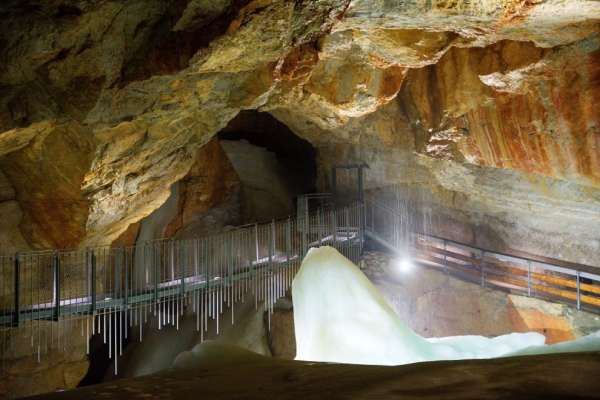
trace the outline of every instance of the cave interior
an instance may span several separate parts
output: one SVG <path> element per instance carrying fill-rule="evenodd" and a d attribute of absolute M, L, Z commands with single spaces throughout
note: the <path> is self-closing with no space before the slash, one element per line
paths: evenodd
<path fill-rule="evenodd" d="M 214 398 L 322 398 L 324 381 L 333 377 L 332 397 L 351 398 L 404 395 L 408 398 L 599 398 L 600 351 L 592 345 L 584 352 L 471 361 L 444 361 L 382 368 L 333 362 L 314 365 L 295 361 L 298 335 L 292 282 L 310 248 L 332 246 L 355 264 L 406 328 L 425 340 L 466 335 L 497 337 L 510 333 L 536 332 L 551 346 L 592 337 L 600 330 L 600 2 L 592 0 L 414 2 L 366 0 L 291 1 L 287 0 L 54 0 L 8 0 L 0 7 L 0 398 L 34 397 L 63 399 L 102 395 L 117 398 L 161 384 L 157 397 L 190 397 L 202 387 Z M 467 371 L 476 379 L 454 382 L 455 371 Z M 351 334 L 337 331 L 338 344 L 349 342 Z M 355 353 L 371 348 L 366 338 Z M 190 392 L 180 386 L 179 377 L 190 383 Z M 265 390 L 243 390 L 254 382 Z M 325 293 L 314 305 L 327 305 Z"/>

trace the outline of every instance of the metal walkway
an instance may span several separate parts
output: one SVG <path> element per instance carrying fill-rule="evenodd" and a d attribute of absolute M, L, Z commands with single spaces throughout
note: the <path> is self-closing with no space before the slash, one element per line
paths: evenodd
<path fill-rule="evenodd" d="M 300 197 L 297 217 L 245 226 L 215 235 L 187 240 L 158 240 L 131 247 L 102 247 L 70 251 L 39 251 L 0 257 L 0 356 L 3 368 L 8 360 L 32 355 L 39 361 L 47 352 L 89 349 L 90 336 L 101 334 L 117 371 L 117 360 L 123 349 L 123 340 L 134 335 L 142 341 L 144 324 L 153 317 L 159 329 L 167 325 L 177 327 L 184 312 L 193 311 L 202 340 L 211 320 L 215 321 L 218 334 L 224 310 L 231 309 L 231 323 L 235 322 L 236 302 L 250 300 L 267 311 L 268 325 L 275 302 L 287 292 L 304 256 L 311 246 L 332 245 L 355 263 L 359 262 L 365 238 L 370 238 L 402 256 L 409 256 L 424 266 L 440 269 L 459 278 L 489 287 L 565 303 L 600 314 L 600 276 L 595 268 L 553 260 L 498 253 L 419 232 L 411 205 L 397 196 L 390 202 L 374 196 L 359 197 L 363 201 L 337 208 L 328 193 Z M 311 203 L 317 203 L 317 210 L 311 211 Z"/>
<path fill-rule="evenodd" d="M 144 324 L 150 316 L 155 318 L 159 329 L 166 325 L 178 326 L 185 309 L 190 309 L 196 314 L 196 327 L 203 338 L 210 320 L 215 320 L 218 334 L 221 315 L 225 309 L 231 309 L 231 323 L 234 323 L 236 302 L 250 299 L 267 310 L 268 323 L 276 300 L 286 294 L 305 254 L 312 247 L 326 244 L 334 247 L 353 261 L 358 262 L 364 239 L 360 223 L 364 205 L 355 204 L 341 208 L 319 209 L 311 213 L 307 208 L 297 217 L 266 223 L 243 226 L 223 233 L 190 240 L 158 240 L 131 247 L 101 247 L 82 250 L 30 252 L 0 257 L 0 272 L 3 279 L 0 283 L 0 358 L 4 360 L 27 349 L 13 347 L 22 345 L 25 336 L 29 353 L 38 359 L 51 350 L 68 351 L 78 341 L 89 350 L 89 340 L 92 334 L 102 334 L 117 371 L 117 355 L 122 354 L 123 340 L 134 333 L 142 340 Z M 73 325 L 81 330 L 81 337 L 63 337 L 65 332 L 73 332 Z"/>
<path fill-rule="evenodd" d="M 408 201 L 394 195 L 394 187 L 387 190 L 392 197 L 391 201 L 384 201 L 380 193 L 376 196 L 369 196 L 365 203 L 365 235 L 395 253 L 400 257 L 410 257 L 419 264 L 441 270 L 458 278 L 479 284 L 483 286 L 565 304 L 594 313 L 600 314 L 600 268 L 572 263 L 554 259 L 511 251 L 510 254 L 481 248 L 432 235 L 427 233 L 427 216 L 414 214 Z M 414 218 L 419 218 L 426 221 L 410 221 Z"/>

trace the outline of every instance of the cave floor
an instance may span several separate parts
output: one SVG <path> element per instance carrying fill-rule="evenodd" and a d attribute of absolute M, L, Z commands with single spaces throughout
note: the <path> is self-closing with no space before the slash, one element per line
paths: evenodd
<path fill-rule="evenodd" d="M 332 364 L 300 362 L 263 357 L 244 351 L 225 349 L 219 346 L 212 349 L 212 357 L 204 358 L 200 365 L 189 364 L 184 368 L 136 378 L 124 379 L 63 392 L 52 393 L 34 397 L 38 399 L 199 399 L 385 399 L 390 398 L 409 399 L 567 399 L 600 398 L 600 353 L 579 353 L 516 357 L 499 359 L 433 362 L 392 367 Z"/>

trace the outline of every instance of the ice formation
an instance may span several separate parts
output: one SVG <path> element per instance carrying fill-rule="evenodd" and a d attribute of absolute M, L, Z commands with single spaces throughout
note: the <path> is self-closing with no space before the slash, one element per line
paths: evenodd
<path fill-rule="evenodd" d="M 513 333 L 492 338 L 480 336 L 459 336 L 427 339 L 417 334 L 401 321 L 392 308 L 359 268 L 332 247 L 312 248 L 306 256 L 292 286 L 294 310 L 294 318 L 298 360 L 362 364 L 397 365 L 425 361 L 488 358 L 524 354 L 533 354 L 557 352 L 600 350 L 600 332 L 571 342 L 545 346 L 545 336 L 538 333 Z"/>

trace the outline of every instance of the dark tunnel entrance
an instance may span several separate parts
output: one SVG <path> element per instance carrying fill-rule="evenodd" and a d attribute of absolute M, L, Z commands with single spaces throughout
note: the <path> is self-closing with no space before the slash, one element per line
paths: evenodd
<path fill-rule="evenodd" d="M 243 219 L 245 223 L 283 217 L 293 212 L 296 197 L 301 194 L 315 191 L 317 174 L 316 149 L 307 141 L 299 137 L 286 126 L 268 113 L 252 111 L 241 111 L 218 135 L 221 145 L 232 163 L 242 182 L 242 209 Z"/>

